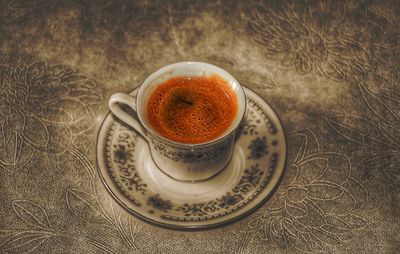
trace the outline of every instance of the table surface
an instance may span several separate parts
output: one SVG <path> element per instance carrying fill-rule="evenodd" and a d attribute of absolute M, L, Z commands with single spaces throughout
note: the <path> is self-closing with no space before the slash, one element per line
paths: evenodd
<path fill-rule="evenodd" d="M 400 1 L 269 1 L 265 3 L 252 1 L 91 1 L 11 0 L 0 3 L 0 253 L 158 253 L 297 253 L 312 252 L 337 253 L 396 253 L 400 246 L 400 18 Z M 182 232 L 158 228 L 138 220 L 127 213 L 112 199 L 102 184 L 96 171 L 84 171 L 96 167 L 96 139 L 101 121 L 108 111 L 107 102 L 110 95 L 118 91 L 127 92 L 137 87 L 150 73 L 167 64 L 185 60 L 198 60 L 215 64 L 229 71 L 244 85 L 252 89 L 270 103 L 282 120 L 287 135 L 288 153 L 286 173 L 276 193 L 259 209 L 240 221 L 217 229 L 195 232 Z"/>

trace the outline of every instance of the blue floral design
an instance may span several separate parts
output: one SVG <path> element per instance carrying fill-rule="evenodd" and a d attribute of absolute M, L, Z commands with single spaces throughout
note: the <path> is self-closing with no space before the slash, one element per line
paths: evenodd
<path fill-rule="evenodd" d="M 267 142 L 266 137 L 257 137 L 256 139 L 252 140 L 249 146 L 248 147 L 250 150 L 250 154 L 248 157 L 248 159 L 254 160 L 258 160 L 268 153 L 268 146 Z"/>

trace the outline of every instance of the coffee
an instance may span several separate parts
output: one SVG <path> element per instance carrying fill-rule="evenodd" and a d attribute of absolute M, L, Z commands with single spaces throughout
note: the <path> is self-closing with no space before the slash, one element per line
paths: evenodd
<path fill-rule="evenodd" d="M 197 77 L 174 77 L 158 85 L 152 92 L 148 100 L 147 107 L 147 117 L 150 124 L 158 133 L 167 138 L 174 141 L 193 144 L 206 142 L 212 140 L 225 132 L 230 126 L 235 118 L 238 108 L 237 96 L 228 83 L 223 79 L 216 75 L 208 77 L 203 76 Z"/>

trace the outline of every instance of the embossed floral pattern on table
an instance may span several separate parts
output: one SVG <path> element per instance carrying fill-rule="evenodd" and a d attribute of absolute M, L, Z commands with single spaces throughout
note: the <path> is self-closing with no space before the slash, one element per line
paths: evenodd
<path fill-rule="evenodd" d="M 16 50 L 0 57 L 0 234 L 0 253 L 51 253 L 57 250 L 70 253 L 239 253 L 287 253 L 324 252 L 353 253 L 358 252 L 397 253 L 399 244 L 399 192 L 400 180 L 399 135 L 400 27 L 399 4 L 397 0 L 374 1 L 342 0 L 210 1 L 131 1 L 127 0 L 87 1 L 10 0 L 0 2 L 0 43 L 3 50 Z M 134 88 L 154 68 L 183 58 L 200 59 L 221 65 L 241 81 L 261 94 L 279 113 L 287 131 L 311 127 L 318 139 L 309 131 L 296 132 L 288 137 L 291 161 L 277 193 L 256 213 L 235 224 L 215 230 L 185 233 L 159 229 L 142 223 L 127 214 L 122 214 L 117 204 L 110 201 L 104 188 L 95 191 L 92 185 L 101 186 L 94 167 L 93 112 L 100 120 L 107 111 L 106 97 L 117 90 Z M 41 94 L 25 82 L 36 75 L 42 88 L 58 79 L 62 82 L 54 88 L 55 97 L 68 101 L 62 105 L 44 103 L 53 99 L 50 91 L 38 100 L 43 109 L 54 108 L 61 114 L 40 115 L 35 105 L 21 103 L 13 99 L 18 94 L 29 94 L 28 99 Z M 344 91 L 332 104 L 312 92 L 318 106 L 304 99 L 299 104 L 285 96 L 299 97 L 286 86 L 294 79 L 306 89 L 322 82 L 334 91 Z M 132 151 L 125 145 L 114 150 L 125 180 L 122 186 L 127 189 L 150 192 L 126 159 Z M 259 180 L 260 168 L 246 167 L 248 173 L 239 188 L 241 194 Z M 264 146 L 256 134 L 245 147 L 248 157 L 257 157 Z M 226 206 L 235 202 L 235 190 L 229 190 L 212 200 Z M 188 203 L 188 212 L 198 217 L 208 213 L 200 203 Z M 252 135 L 257 132 L 256 122 L 249 122 L 243 132 Z M 41 195 L 48 189 L 52 179 L 62 180 L 64 185 L 52 185 L 48 195 Z M 52 160 L 58 160 L 58 167 L 52 169 L 45 164 Z M 28 127 L 38 129 L 37 136 L 26 132 Z M 75 161 L 78 172 L 69 167 L 67 161 Z M 267 140 L 267 151 L 273 150 L 273 140 Z M 97 112 L 96 107 L 102 96 L 104 100 Z M 338 203 L 330 208 L 323 205 L 332 202 Z M 76 79 L 70 83 L 66 77 L 71 75 Z M 74 98 L 80 103 L 74 110 Z M 44 59 L 57 59 L 55 64 Z M 335 175 L 319 175 L 321 171 Z M 24 51 L 34 55 L 25 57 Z M 138 230 L 142 224 L 146 230 Z"/>
<path fill-rule="evenodd" d="M 57 153 L 63 153 L 69 146 L 74 135 L 81 134 L 93 126 L 94 122 L 94 115 L 90 106 L 94 105 L 101 101 L 102 96 L 94 90 L 96 84 L 83 75 L 67 66 L 59 64 L 50 64 L 30 56 L 21 56 L 17 57 L 4 53 L 0 57 L 0 167 L 20 166 L 27 162 L 34 152 Z"/>
<path fill-rule="evenodd" d="M 367 225 L 367 220 L 357 212 L 357 207 L 367 194 L 364 188 L 352 175 L 352 167 L 348 156 L 333 152 L 325 152 L 321 151 L 320 145 L 312 132 L 308 131 L 301 131 L 291 134 L 289 138 L 291 147 L 288 158 L 288 166 L 289 176 L 288 183 L 276 196 L 269 207 L 252 216 L 248 223 L 249 232 L 257 232 L 257 236 L 263 240 L 270 240 L 282 248 L 291 247 L 304 251 L 310 251 L 321 250 L 326 246 L 340 244 L 354 237 L 355 233 Z"/>
<path fill-rule="evenodd" d="M 336 132 L 351 142 L 360 145 L 359 150 L 353 152 L 353 156 L 358 159 L 358 166 L 364 169 L 373 169 L 384 172 L 389 179 L 400 185 L 400 92 L 393 89 L 383 89 L 379 92 L 368 88 L 364 83 L 360 82 L 359 86 L 361 93 L 362 99 L 371 115 L 371 117 L 367 118 L 355 115 L 347 116 L 328 117 L 327 121 Z"/>
<path fill-rule="evenodd" d="M 90 238 L 64 232 L 60 229 L 56 229 L 50 221 L 49 216 L 45 209 L 39 205 L 27 200 L 16 200 L 11 203 L 18 220 L 24 224 L 24 228 L 16 227 L 4 229 L 0 229 L 0 249 L 6 253 L 30 253 L 36 250 L 40 250 L 51 238 L 70 239 L 76 241 L 85 242 L 101 253 L 113 254 L 117 252 L 105 244 Z M 102 220 L 106 220 L 104 226 L 111 227 L 123 232 L 123 237 L 128 243 L 131 250 L 136 250 L 135 241 L 136 233 L 140 230 L 140 226 L 130 220 L 124 225 L 121 220 L 121 214 L 118 218 L 113 209 L 113 215 L 111 216 L 104 212 L 100 214 Z M 74 193 L 70 202 L 77 204 L 76 202 L 83 204 L 85 206 L 90 206 L 92 209 L 97 207 L 86 198 L 82 198 L 82 193 Z"/>
<path fill-rule="evenodd" d="M 369 62 L 378 47 L 382 47 L 382 43 L 373 37 L 379 38 L 378 34 L 384 35 L 391 21 L 381 10 L 370 9 L 361 1 L 328 1 L 318 0 L 305 3 L 297 1 L 283 1 L 278 6 L 258 5 L 254 7 L 253 15 L 249 22 L 254 40 L 263 45 L 268 58 L 278 59 L 283 66 L 292 67 L 300 74 L 307 74 L 311 72 L 337 80 L 351 79 L 357 76 L 365 76 L 371 69 Z M 365 23 L 366 17 L 370 19 Z"/>

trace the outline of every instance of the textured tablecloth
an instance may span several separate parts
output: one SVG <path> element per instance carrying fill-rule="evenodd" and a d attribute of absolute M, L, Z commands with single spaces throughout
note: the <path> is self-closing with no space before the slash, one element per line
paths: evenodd
<path fill-rule="evenodd" d="M 400 1 L 284 1 L 280 2 L 226 1 L 90 1 L 13 0 L 0 1 L 0 253 L 179 253 L 302 253 L 306 252 L 343 253 L 396 253 L 400 251 L 400 19 Z M 287 135 L 288 153 L 286 173 L 276 193 L 257 211 L 236 223 L 218 229 L 196 232 L 181 232 L 158 228 L 142 222 L 125 212 L 110 196 L 100 181 L 96 168 L 96 139 L 100 124 L 108 110 L 107 103 L 109 96 L 116 91 L 128 92 L 136 87 L 151 73 L 164 65 L 183 60 L 197 60 L 213 63 L 229 71 L 244 85 L 252 89 L 270 103 L 282 120 Z"/>

